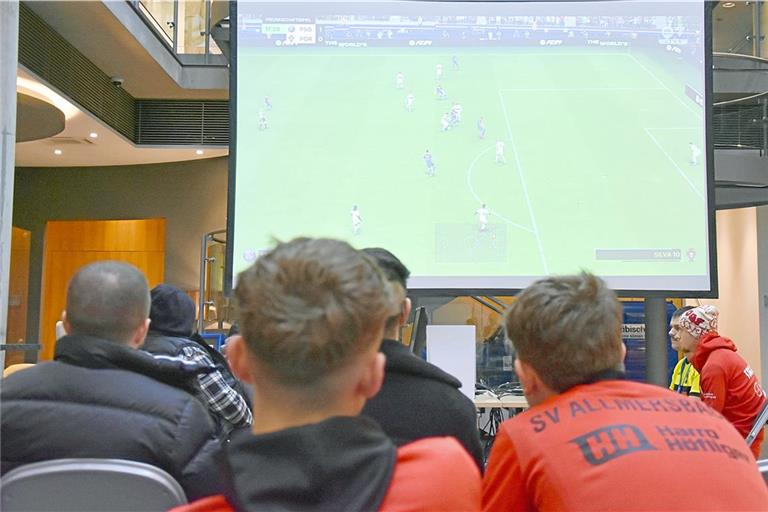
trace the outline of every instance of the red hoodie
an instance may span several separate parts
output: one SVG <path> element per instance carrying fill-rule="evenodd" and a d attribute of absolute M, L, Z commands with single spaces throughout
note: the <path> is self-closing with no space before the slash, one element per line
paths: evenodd
<path fill-rule="evenodd" d="M 730 421 L 744 438 L 748 435 L 766 399 L 765 394 L 753 370 L 743 358 L 736 353 L 736 345 L 729 339 L 721 336 L 715 332 L 710 332 L 703 335 L 691 360 L 694 367 L 701 375 L 701 400 L 719 412 Z M 762 431 L 752 445 L 752 451 L 757 459 L 763 437 Z"/>

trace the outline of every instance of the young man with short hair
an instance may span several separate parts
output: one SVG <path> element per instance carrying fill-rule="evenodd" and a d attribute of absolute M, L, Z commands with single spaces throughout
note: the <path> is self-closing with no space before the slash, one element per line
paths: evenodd
<path fill-rule="evenodd" d="M 363 414 L 376 420 L 396 445 L 400 446 L 419 439 L 434 436 L 454 436 L 473 458 L 481 471 L 483 466 L 483 453 L 477 426 L 477 411 L 472 401 L 459 390 L 461 383 L 458 379 L 411 353 L 408 347 L 399 342 L 400 329 L 408 319 L 411 309 L 411 301 L 407 296 L 407 280 L 411 271 L 393 254 L 384 248 L 368 248 L 361 250 L 377 263 L 392 287 L 396 300 L 400 305 L 398 312 L 387 319 L 380 350 L 386 357 L 385 375 L 382 390 L 366 403 Z"/>
<path fill-rule="evenodd" d="M 700 375 L 692 365 L 686 356 L 683 356 L 676 364 L 673 371 L 669 387 L 672 391 L 689 396 L 700 397 Z M 693 306 L 684 306 L 674 311 L 670 320 L 670 329 L 669 333 L 671 346 L 676 352 L 680 352 L 679 340 L 680 342 L 679 330 L 680 318 L 683 313 L 693 308 Z"/>
<path fill-rule="evenodd" d="M 158 358 L 137 349 L 142 343 L 149 327 L 150 295 L 146 280 L 138 269 L 122 262 L 102 261 L 81 267 L 69 283 L 63 322 L 66 334 L 56 342 L 54 361 L 39 363 L 4 380 L 1 394 L 2 430 L 0 435 L 3 473 L 23 464 L 72 457 L 125 459 L 150 464 L 163 469 L 178 481 L 189 499 L 218 494 L 224 490 L 221 466 L 217 463 L 222 450 L 212 422 L 203 405 L 190 393 L 200 372 L 209 370 L 207 365 Z"/>
<path fill-rule="evenodd" d="M 625 348 L 621 340 L 622 309 L 614 293 L 598 278 L 587 273 L 577 276 L 551 277 L 536 282 L 520 294 L 506 315 L 505 328 L 516 350 L 515 367 L 531 409 L 501 424 L 484 477 L 484 510 L 608 510 L 623 511 L 688 510 L 765 510 L 768 506 L 768 491 L 748 447 L 730 423 L 699 400 L 679 395 L 661 387 L 622 380 Z M 695 475 L 696 487 L 689 492 L 681 492 L 680 475 Z"/>
<path fill-rule="evenodd" d="M 239 303 L 241 336 L 232 337 L 226 350 L 234 372 L 254 386 L 252 432 L 234 431 L 228 451 L 235 493 L 227 502 L 221 497 L 201 501 L 178 510 L 333 510 L 367 511 L 409 508 L 419 510 L 478 510 L 480 503 L 480 475 L 472 460 L 454 438 L 430 438 L 397 448 L 374 421 L 359 415 L 365 403 L 381 388 L 386 359 L 379 351 L 386 319 L 398 314 L 399 303 L 375 262 L 344 242 L 325 239 L 299 239 L 280 244 L 239 275 L 236 294 Z"/>

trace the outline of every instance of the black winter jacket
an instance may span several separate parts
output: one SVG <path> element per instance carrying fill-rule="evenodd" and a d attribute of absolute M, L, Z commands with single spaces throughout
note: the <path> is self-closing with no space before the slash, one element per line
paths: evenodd
<path fill-rule="evenodd" d="M 83 336 L 65 336 L 56 343 L 55 361 L 41 363 L 32 368 L 17 372 L 4 380 L 1 395 L 1 420 L 0 445 L 3 473 L 20 465 L 39 461 L 70 457 L 119 458 L 152 464 L 168 472 L 181 484 L 190 500 L 224 492 L 221 444 L 214 437 L 215 429 L 205 408 L 188 392 L 202 368 L 180 361 L 153 358 L 150 354 L 98 338 Z"/>
<path fill-rule="evenodd" d="M 384 340 L 379 350 L 387 356 L 384 382 L 380 392 L 367 402 L 362 413 L 378 422 L 387 435 L 399 446 L 427 437 L 444 436 L 454 436 L 469 453 L 482 471 L 482 449 L 477 426 L 477 413 L 473 402 L 459 391 L 461 384 L 456 378 L 437 367 L 415 356 L 402 344 L 393 340 Z"/>

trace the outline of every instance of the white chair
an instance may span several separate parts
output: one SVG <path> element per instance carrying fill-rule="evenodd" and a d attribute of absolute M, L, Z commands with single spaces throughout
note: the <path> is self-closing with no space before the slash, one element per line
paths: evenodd
<path fill-rule="evenodd" d="M 7 512 L 42 512 L 46 511 L 69 512 L 84 512 L 88 511 L 109 512 L 140 511 L 144 512 L 163 511 L 188 502 L 180 485 L 166 472 L 149 464 L 117 459 L 104 459 L 72 458 L 33 463 L 16 468 L 4 475 L 0 481 L 0 510 Z"/>

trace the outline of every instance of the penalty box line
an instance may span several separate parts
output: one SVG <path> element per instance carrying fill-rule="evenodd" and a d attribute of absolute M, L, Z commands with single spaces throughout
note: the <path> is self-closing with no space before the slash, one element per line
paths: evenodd
<path fill-rule="evenodd" d="M 497 91 L 500 100 L 508 134 L 508 140 L 512 150 L 528 209 L 534 235 L 536 239 L 544 270 L 545 275 L 549 274 L 548 266 L 534 211 L 530 198 L 522 166 L 514 140 L 505 101 L 504 100 L 502 90 Z"/>

